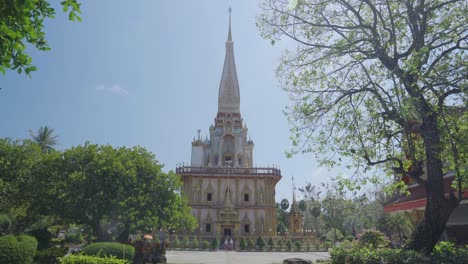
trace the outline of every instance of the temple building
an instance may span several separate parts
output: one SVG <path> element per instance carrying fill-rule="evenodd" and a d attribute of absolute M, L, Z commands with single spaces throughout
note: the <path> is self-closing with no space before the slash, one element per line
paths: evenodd
<path fill-rule="evenodd" d="M 254 144 L 252 140 L 248 139 L 248 128 L 244 125 L 240 110 L 240 93 L 236 70 L 231 29 L 231 10 L 229 10 L 229 26 L 223 70 L 219 87 L 218 98 L 218 111 L 213 123 L 209 128 L 209 138 L 201 139 L 199 130 L 198 137 L 193 140 L 190 166 L 183 165 L 176 168 L 176 172 L 180 175 L 183 182 L 183 191 L 192 209 L 192 213 L 198 219 L 199 227 L 195 232 L 198 236 L 218 237 L 229 236 L 235 238 L 254 235 L 272 236 L 276 235 L 276 227 L 275 186 L 282 177 L 281 172 L 278 168 L 253 167 L 253 152 Z"/>
<path fill-rule="evenodd" d="M 288 233 L 293 236 L 299 236 L 304 234 L 303 225 L 303 215 L 299 210 L 297 201 L 296 200 L 295 189 L 293 186 L 293 198 L 290 210 L 287 216 L 289 227 Z"/>

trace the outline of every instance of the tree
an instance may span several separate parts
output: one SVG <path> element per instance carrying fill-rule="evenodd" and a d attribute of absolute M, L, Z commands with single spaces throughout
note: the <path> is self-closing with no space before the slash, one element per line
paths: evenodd
<path fill-rule="evenodd" d="M 321 208 L 320 203 L 314 201 L 310 208 L 310 213 L 314 218 L 314 233 L 317 238 L 320 233 L 318 225 L 318 217 L 320 216 L 321 212 Z"/>
<path fill-rule="evenodd" d="M 8 139 L 0 139 L 0 212 L 8 215 L 12 223 L 10 228 L 10 232 L 16 234 L 23 233 L 26 228 L 40 217 L 30 210 L 33 199 L 32 194 L 36 192 L 40 186 L 34 186 L 31 184 L 34 180 L 34 175 L 33 171 L 39 162 L 44 158 L 38 145 L 29 140 L 14 140 Z"/>
<path fill-rule="evenodd" d="M 165 173 L 153 154 L 140 147 L 131 148 L 93 145 L 88 143 L 62 151 L 51 151 L 43 154 L 38 144 L 29 140 L 19 141 L 0 139 L 0 213 L 7 213 L 14 222 L 13 233 L 21 233 L 43 217 L 52 221 L 77 224 L 89 229 L 98 240 L 112 240 L 127 241 L 128 233 L 139 231 L 148 232 L 157 227 L 162 226 L 169 229 L 184 230 L 193 230 L 197 224 L 181 194 L 181 183 L 179 177 L 172 171 Z"/>
<path fill-rule="evenodd" d="M 108 145 L 102 146 L 86 143 L 86 144 L 65 150 L 62 156 L 62 169 L 56 181 L 62 183 L 62 188 L 55 190 L 61 197 L 59 202 L 53 203 L 58 207 L 53 211 L 58 211 L 63 218 L 90 226 L 98 240 L 112 240 L 108 235 L 113 230 L 119 231 L 114 239 L 125 242 L 129 233 L 139 230 L 147 233 L 156 227 L 163 226 L 169 229 L 179 229 L 181 224 L 187 224 L 186 229 L 193 229 L 196 224 L 195 220 L 182 221 L 183 218 L 193 218 L 186 201 L 181 195 L 181 183 L 177 175 L 171 171 L 167 173 L 162 172 L 162 165 L 157 162 L 154 155 L 142 147 L 124 148 L 126 147 L 114 148 Z"/>
<path fill-rule="evenodd" d="M 26 51 L 27 43 L 42 51 L 51 50 L 45 38 L 44 25 L 45 19 L 54 18 L 55 9 L 51 7 L 49 1 L 43 0 L 23 0 L 21 1 L 4 1 L 0 2 L 0 16 L 1 20 L 0 43 L 0 72 L 5 74 L 7 69 L 15 70 L 19 73 L 25 72 L 29 77 L 31 72 L 38 69 L 32 63 L 32 59 Z M 69 12 L 69 19 L 72 21 L 76 20 L 81 21 L 80 12 L 80 4 L 75 0 L 65 0 L 61 2 L 64 12 Z"/>
<path fill-rule="evenodd" d="M 58 136 L 54 134 L 54 129 L 47 126 L 42 127 L 42 125 L 37 132 L 38 133 L 35 133 L 31 130 L 29 130 L 29 133 L 33 140 L 39 145 L 42 150 L 43 154 L 53 149 L 53 145 L 54 147 L 57 143 L 57 140 Z"/>
<path fill-rule="evenodd" d="M 199 242 L 197 236 L 194 236 L 192 240 L 192 248 L 193 248 L 195 249 L 199 247 Z"/>
<path fill-rule="evenodd" d="M 245 250 L 247 247 L 247 243 L 245 237 L 242 237 L 240 241 L 240 248 L 241 250 Z"/>
<path fill-rule="evenodd" d="M 289 201 L 286 199 L 282 199 L 280 205 L 282 210 L 286 211 L 289 207 Z"/>
<path fill-rule="evenodd" d="M 268 247 L 269 245 L 269 250 L 271 251 L 274 245 L 274 242 L 272 237 L 270 237 L 267 243 Z"/>
<path fill-rule="evenodd" d="M 306 211 L 307 207 L 306 201 L 305 200 L 301 200 L 300 202 L 299 200 L 298 207 L 299 209 L 302 213 L 303 215 L 305 211 Z"/>
<path fill-rule="evenodd" d="M 288 224 L 287 216 L 287 212 L 280 207 L 282 206 L 278 203 L 276 203 L 276 210 L 277 228 L 277 233 L 285 234 Z"/>
<path fill-rule="evenodd" d="M 322 215 L 323 219 L 326 225 L 327 229 L 332 230 L 337 230 L 341 232 L 339 233 L 344 233 L 345 229 L 345 220 L 347 216 L 351 215 L 352 210 L 351 209 L 352 204 L 349 200 L 345 199 L 344 195 L 329 190 L 325 198 L 321 201 Z"/>
<path fill-rule="evenodd" d="M 296 1 L 266 0 L 258 23 L 263 36 L 274 42 L 284 37 L 297 41 L 299 46 L 296 52 L 290 52 L 285 55 L 277 72 L 283 87 L 294 100 L 295 105 L 286 111 L 291 122 L 295 124 L 293 128 L 293 154 L 299 152 L 314 152 L 323 165 L 333 166 L 352 161 L 356 174 L 363 181 L 378 181 L 377 177 L 363 175 L 374 165 L 392 169 L 391 174 L 407 175 L 426 188 L 427 200 L 424 220 L 413 233 L 408 248 L 429 253 L 442 233 L 449 215 L 459 202 L 455 197 L 444 197 L 442 152 L 451 146 L 443 140 L 443 134 L 453 134 L 454 127 L 442 120 L 448 116 L 449 107 L 467 107 L 467 56 L 464 52 L 467 48 L 468 28 L 463 18 L 468 11 L 465 2 L 460 0 L 432 1 L 382 1 L 376 0 L 354 1 L 345 0 L 331 1 L 316 0 Z M 360 184 L 347 179 L 349 184 L 359 188 Z M 457 160 L 462 160 L 464 154 L 455 155 Z M 331 159 L 330 153 L 340 157 Z"/>

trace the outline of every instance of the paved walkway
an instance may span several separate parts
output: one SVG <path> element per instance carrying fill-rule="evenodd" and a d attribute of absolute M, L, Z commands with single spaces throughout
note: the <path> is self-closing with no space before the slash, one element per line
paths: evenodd
<path fill-rule="evenodd" d="M 296 257 L 311 260 L 315 263 L 317 259 L 329 259 L 329 255 L 328 252 L 267 252 L 269 251 L 261 252 L 246 252 L 224 251 L 218 251 L 214 252 L 208 251 L 167 251 L 166 255 L 168 263 L 181 264 L 239 264 L 275 264 L 282 263 L 284 259 Z"/>

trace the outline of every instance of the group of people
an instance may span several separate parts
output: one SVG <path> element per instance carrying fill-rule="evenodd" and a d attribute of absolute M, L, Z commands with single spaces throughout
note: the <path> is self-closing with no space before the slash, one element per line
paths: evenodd
<path fill-rule="evenodd" d="M 227 251 L 235 249 L 234 248 L 234 239 L 233 241 L 232 237 L 227 236 L 226 238 L 225 236 L 223 250 L 227 250 Z"/>

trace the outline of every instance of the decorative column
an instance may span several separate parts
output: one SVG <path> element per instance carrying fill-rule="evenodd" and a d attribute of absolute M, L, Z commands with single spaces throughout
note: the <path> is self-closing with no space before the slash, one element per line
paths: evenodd
<path fill-rule="evenodd" d="M 222 138 L 220 138 L 218 149 L 218 166 L 221 166 L 222 165 L 223 157 L 222 149 L 223 147 L 223 143 L 224 139 Z"/>

